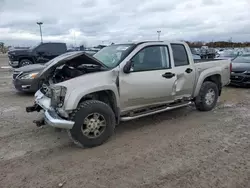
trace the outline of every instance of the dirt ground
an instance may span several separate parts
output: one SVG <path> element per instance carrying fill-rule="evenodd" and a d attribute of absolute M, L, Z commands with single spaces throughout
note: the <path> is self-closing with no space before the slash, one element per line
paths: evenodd
<path fill-rule="evenodd" d="M 122 124 L 117 127 L 115 135 L 104 145 L 90 149 L 81 149 L 74 146 L 65 132 L 57 132 L 49 127 L 37 128 L 32 122 L 37 113 L 29 114 L 25 113 L 25 107 L 33 103 L 33 96 L 21 94 L 15 91 L 12 85 L 11 70 L 3 66 L 7 66 L 7 58 L 0 55 L 0 188 L 25 188 L 58 187 L 61 182 L 64 188 L 104 188 L 108 187 L 121 188 L 148 188 L 165 187 L 182 188 L 186 187 L 191 188 L 205 187 L 218 188 L 222 187 L 229 188 L 245 188 L 250 187 L 250 125 L 249 121 L 250 115 L 250 89 L 226 87 L 215 110 L 209 112 L 198 112 L 192 106 Z"/>

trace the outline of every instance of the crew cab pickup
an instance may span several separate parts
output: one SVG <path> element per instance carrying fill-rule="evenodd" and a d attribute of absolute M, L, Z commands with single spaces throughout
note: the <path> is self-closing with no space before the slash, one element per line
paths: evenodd
<path fill-rule="evenodd" d="M 23 50 L 17 49 L 19 50 L 13 50 L 8 52 L 9 61 L 9 65 L 15 68 L 20 67 L 22 67 L 27 65 L 39 63 L 39 64 L 43 64 L 56 57 L 66 52 L 67 48 L 66 43 L 54 42 L 50 42 L 46 43 L 40 43 L 28 49 Z"/>
<path fill-rule="evenodd" d="M 136 43 L 110 45 L 97 52 L 93 57 L 81 52 L 75 52 L 67 53 L 53 61 L 40 73 L 44 80 L 43 86 L 35 93 L 35 105 L 26 108 L 26 112 L 38 111 L 42 110 L 42 118 L 36 121 L 38 126 L 45 124 L 58 128 L 67 129 L 70 137 L 77 145 L 88 147 L 92 147 L 100 145 L 106 141 L 113 133 L 116 125 L 121 121 L 127 121 L 162 112 L 186 106 L 194 103 L 197 109 L 201 111 L 211 111 L 216 105 L 218 97 L 221 95 L 222 87 L 230 83 L 231 60 L 211 60 L 206 61 L 202 60 L 194 61 L 189 46 L 183 42 L 145 41 Z"/>

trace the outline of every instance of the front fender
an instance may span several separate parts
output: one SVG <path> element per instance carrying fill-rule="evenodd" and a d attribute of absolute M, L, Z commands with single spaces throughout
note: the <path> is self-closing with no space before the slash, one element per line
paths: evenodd
<path fill-rule="evenodd" d="M 205 79 L 209 77 L 209 76 L 216 75 L 220 75 L 221 77 L 221 69 L 220 67 L 216 68 L 214 67 L 211 69 L 207 69 L 200 73 L 199 77 L 198 77 L 196 86 L 195 88 L 193 97 L 196 97 L 198 95 L 202 85 Z"/>
<path fill-rule="evenodd" d="M 110 90 L 111 91 L 115 94 L 116 102 L 118 108 L 120 107 L 119 96 L 118 90 L 116 86 L 117 85 L 100 85 L 102 86 L 98 86 L 89 88 L 84 88 L 84 90 L 81 90 L 81 88 L 76 89 L 71 92 L 70 95 L 65 98 L 64 107 L 65 111 L 66 109 L 67 111 L 76 109 L 79 103 L 83 97 L 87 95 L 95 92 L 104 91 Z"/>

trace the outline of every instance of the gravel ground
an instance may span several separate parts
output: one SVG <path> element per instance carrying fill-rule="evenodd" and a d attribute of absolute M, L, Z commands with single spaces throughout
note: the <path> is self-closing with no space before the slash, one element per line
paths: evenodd
<path fill-rule="evenodd" d="M 61 182 L 64 188 L 84 187 L 89 188 L 104 188 L 108 187 L 131 188 L 154 188 L 159 187 L 170 188 L 199 187 L 210 187 L 245 188 L 250 187 L 250 125 L 249 121 L 250 99 L 250 90 L 242 88 L 225 88 L 216 108 L 210 112 L 197 112 L 193 106 L 140 119 L 135 121 L 124 123 L 117 127 L 115 135 L 104 145 L 90 149 L 80 149 L 73 145 L 65 132 L 57 132 L 50 127 L 38 128 L 32 123 L 37 113 L 29 114 L 25 113 L 25 107 L 33 103 L 33 96 L 16 92 L 11 83 L 11 69 L 1 68 L 1 66 L 7 66 L 7 57 L 0 56 L 0 128 L 0 188 L 29 187 L 33 188 L 48 187 L 58 187 Z"/>

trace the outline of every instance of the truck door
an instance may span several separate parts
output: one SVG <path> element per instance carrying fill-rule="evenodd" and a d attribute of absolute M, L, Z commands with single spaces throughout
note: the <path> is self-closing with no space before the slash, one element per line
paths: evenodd
<path fill-rule="evenodd" d="M 126 74 L 122 71 L 120 73 L 120 77 L 119 81 L 120 89 L 121 111 L 126 111 L 134 109 L 141 108 L 151 105 L 156 105 L 158 104 L 171 102 L 174 100 L 174 96 L 172 94 L 172 90 L 176 77 L 172 72 L 169 54 L 169 50 L 167 45 L 158 45 L 148 46 L 144 44 L 140 46 L 137 53 L 130 60 L 134 63 L 130 73 Z"/>
<path fill-rule="evenodd" d="M 184 45 L 182 44 L 176 44 L 172 43 L 171 45 L 173 57 L 174 65 L 174 71 L 172 71 L 176 74 L 177 78 L 174 84 L 175 90 L 175 99 L 181 99 L 184 97 L 191 97 L 192 95 L 195 83 L 195 72 L 194 65 L 190 62 L 187 51 Z"/>
<path fill-rule="evenodd" d="M 66 44 L 64 43 L 51 43 L 49 47 L 50 57 L 48 58 L 52 59 L 64 53 L 66 53 L 67 49 Z"/>
<path fill-rule="evenodd" d="M 50 48 L 50 44 L 46 43 L 48 44 L 45 43 L 43 44 L 42 44 L 36 48 L 34 53 L 35 55 L 36 61 L 37 63 L 41 63 L 42 64 L 48 62 L 51 58 L 52 60 L 51 55 Z"/>

